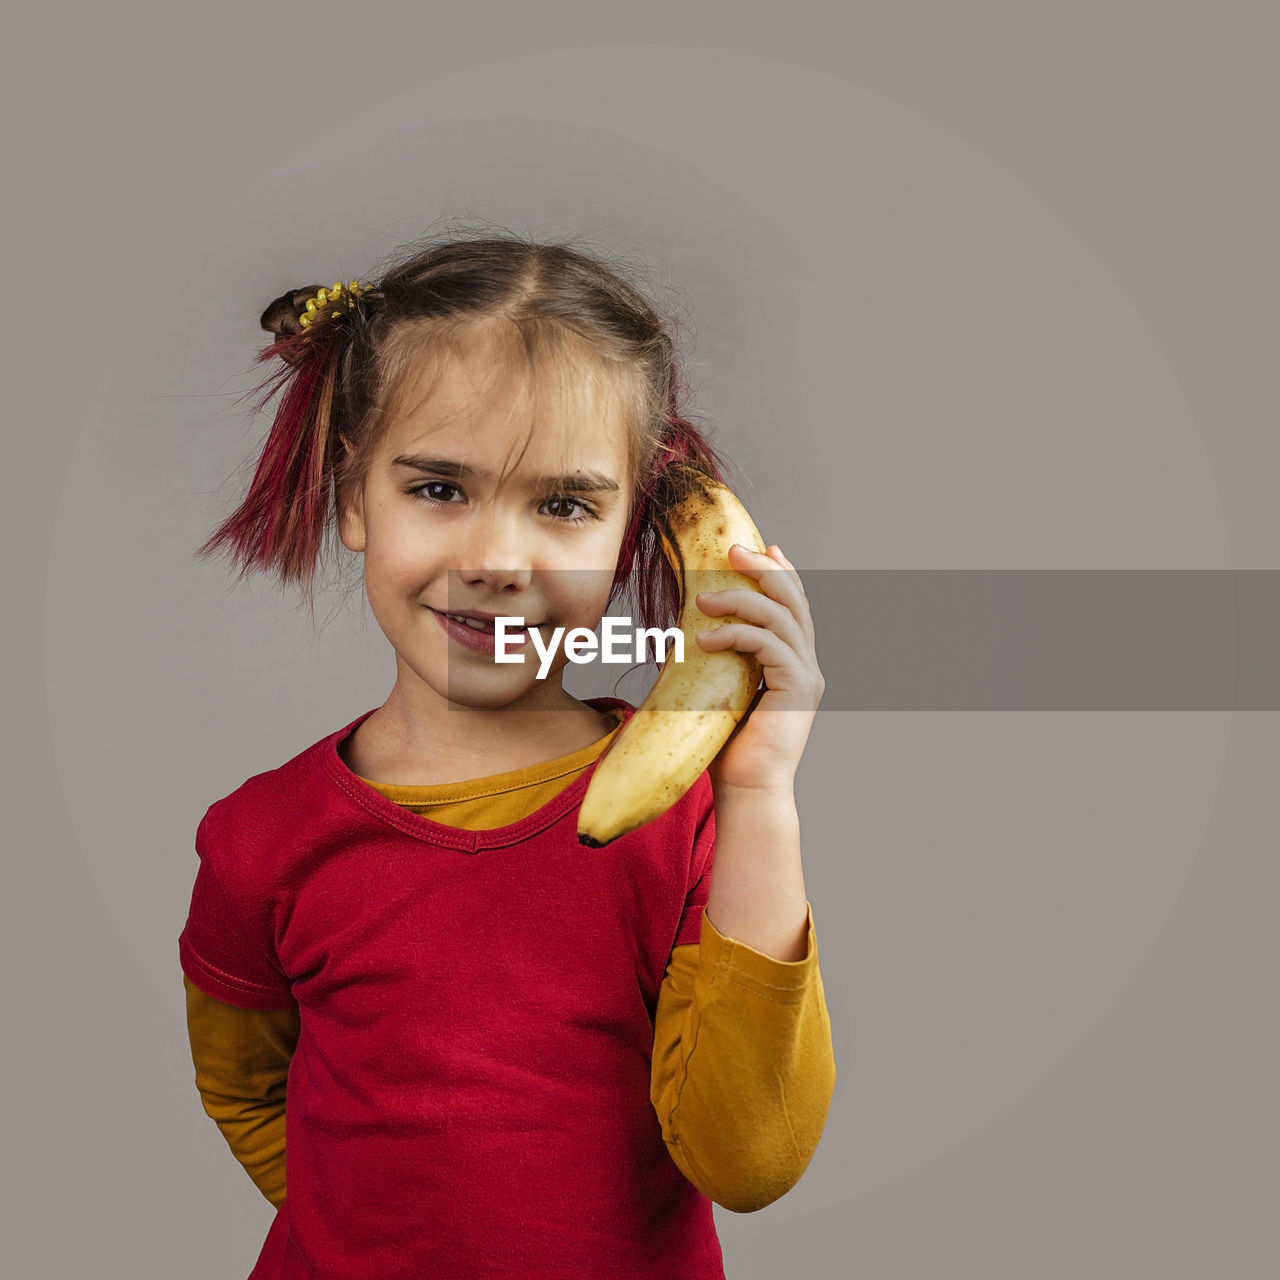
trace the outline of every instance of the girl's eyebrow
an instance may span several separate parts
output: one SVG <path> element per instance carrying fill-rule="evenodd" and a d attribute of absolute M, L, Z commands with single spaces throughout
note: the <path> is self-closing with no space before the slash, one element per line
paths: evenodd
<path fill-rule="evenodd" d="M 451 479 L 465 479 L 474 477 L 484 481 L 490 478 L 490 474 L 449 458 L 417 455 L 402 455 L 395 458 L 391 464 L 393 468 L 401 468 L 441 475 Z M 582 471 L 565 475 L 540 477 L 535 480 L 536 486 L 552 488 L 565 492 L 598 492 L 617 491 L 620 487 L 616 480 L 604 473 Z"/>

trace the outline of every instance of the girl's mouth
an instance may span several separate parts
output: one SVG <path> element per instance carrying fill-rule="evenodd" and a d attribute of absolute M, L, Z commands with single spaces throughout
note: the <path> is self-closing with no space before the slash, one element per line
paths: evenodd
<path fill-rule="evenodd" d="M 430 611 L 435 615 L 450 638 L 470 649 L 491 653 L 496 653 L 496 630 L 494 624 L 482 624 L 473 619 L 466 619 L 434 610 Z M 514 629 L 509 623 L 504 629 L 505 651 L 509 653 L 518 650 L 529 643 L 529 628 Z"/>
<path fill-rule="evenodd" d="M 477 620 L 468 618 L 459 615 L 445 614 L 451 620 L 470 627 L 475 630 L 494 633 L 495 629 L 493 624 L 481 622 Z"/>

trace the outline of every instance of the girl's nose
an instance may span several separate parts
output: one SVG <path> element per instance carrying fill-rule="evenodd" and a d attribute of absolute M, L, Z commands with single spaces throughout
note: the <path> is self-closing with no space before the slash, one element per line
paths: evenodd
<path fill-rule="evenodd" d="M 529 531 L 521 528 L 519 520 L 514 514 L 491 511 L 473 523 L 473 535 L 461 550 L 460 577 L 469 585 L 482 587 L 496 594 L 509 587 L 525 590 L 532 581 L 531 537 Z"/>

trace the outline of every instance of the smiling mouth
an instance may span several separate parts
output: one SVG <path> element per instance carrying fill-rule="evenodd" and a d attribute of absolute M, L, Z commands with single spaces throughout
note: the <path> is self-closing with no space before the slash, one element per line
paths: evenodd
<path fill-rule="evenodd" d="M 475 619 L 468 618 L 435 610 L 430 610 L 440 616 L 445 616 L 451 620 L 484 634 L 496 634 L 496 627 L 492 624 L 484 624 Z M 535 629 L 544 624 L 526 624 L 523 630 L 528 631 Z M 508 634 L 513 634 L 517 629 L 508 626 L 507 630 Z"/>

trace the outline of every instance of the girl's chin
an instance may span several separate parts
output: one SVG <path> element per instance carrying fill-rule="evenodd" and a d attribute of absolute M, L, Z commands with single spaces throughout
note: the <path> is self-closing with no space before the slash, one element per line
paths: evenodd
<path fill-rule="evenodd" d="M 402 663 L 415 673 L 422 682 L 450 701 L 477 705 L 482 702 L 504 705 L 516 700 L 528 702 L 563 700 L 562 670 L 549 670 L 544 679 L 537 679 L 540 663 L 532 658 L 523 664 L 497 664 L 488 656 L 450 646 L 445 653 L 416 653 Z"/>
<path fill-rule="evenodd" d="M 491 683 L 486 687 L 475 687 L 465 681 L 451 681 L 446 691 L 446 697 L 451 709 L 498 710 L 510 708 L 537 709 L 545 700 L 549 703 L 554 701 L 554 710 L 562 710 L 564 694 L 557 681 L 553 687 L 546 689 L 516 688 L 508 689 L 494 688 Z"/>

